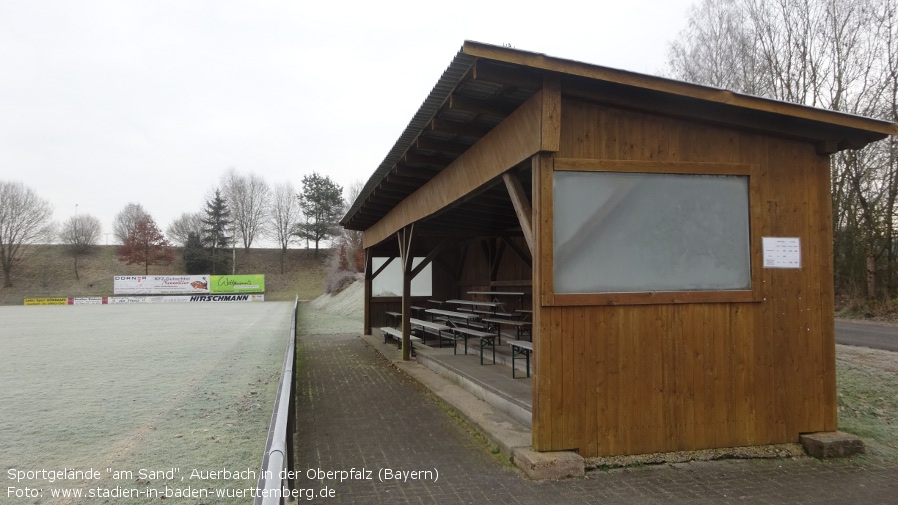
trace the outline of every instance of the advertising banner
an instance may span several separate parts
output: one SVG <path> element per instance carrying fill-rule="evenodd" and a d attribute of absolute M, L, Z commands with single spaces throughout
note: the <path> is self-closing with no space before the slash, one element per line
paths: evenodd
<path fill-rule="evenodd" d="M 99 305 L 108 303 L 108 297 L 80 297 L 78 298 L 68 298 L 68 305 Z"/>
<path fill-rule="evenodd" d="M 260 294 L 220 294 L 218 295 L 215 294 L 211 295 L 196 295 L 188 297 L 190 302 L 249 302 L 264 301 L 264 295 Z"/>
<path fill-rule="evenodd" d="M 159 276 L 114 276 L 114 294 L 121 295 L 198 294 L 209 293 L 209 276 L 203 275 Z"/>
<path fill-rule="evenodd" d="M 255 274 L 253 275 L 211 275 L 210 293 L 261 293 L 265 291 L 265 279 L 263 274 Z"/>
<path fill-rule="evenodd" d="M 24 298 L 24 305 L 68 305 L 68 298 Z"/>
<path fill-rule="evenodd" d="M 230 295 L 179 295 L 157 296 L 131 296 L 111 297 L 107 300 L 109 304 L 125 304 L 168 303 L 183 303 L 198 302 L 202 303 L 209 302 L 257 302 L 264 301 L 264 295 L 260 294 L 232 294 Z"/>

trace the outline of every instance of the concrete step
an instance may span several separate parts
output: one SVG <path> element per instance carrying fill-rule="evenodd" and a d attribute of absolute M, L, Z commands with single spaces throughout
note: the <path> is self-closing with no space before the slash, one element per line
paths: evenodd
<path fill-rule="evenodd" d="M 524 377 L 523 373 L 517 375 L 518 378 L 512 378 L 510 367 L 501 361 L 498 347 L 496 365 L 491 363 L 491 351 L 484 354 L 485 364 L 480 366 L 479 350 L 474 352 L 469 347 L 469 355 L 453 355 L 451 348 L 437 349 L 420 346 L 417 353 L 417 361 L 431 370 L 462 388 L 528 428 L 532 426 L 532 386 L 531 379 Z"/>

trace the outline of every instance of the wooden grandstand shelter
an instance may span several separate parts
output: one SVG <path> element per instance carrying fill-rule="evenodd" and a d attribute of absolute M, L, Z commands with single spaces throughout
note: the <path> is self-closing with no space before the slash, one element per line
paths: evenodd
<path fill-rule="evenodd" d="M 523 291 L 534 321 L 533 448 L 539 451 L 575 450 L 585 457 L 797 442 L 800 433 L 837 430 L 834 324 L 830 154 L 856 148 L 898 133 L 896 124 L 480 43 L 466 42 L 341 222 L 347 229 L 362 230 L 368 260 L 364 332 L 385 324 L 385 312 L 402 313 L 407 352 L 411 308 L 433 299 L 467 298 L 469 291 Z M 372 258 L 395 258 L 405 279 L 403 293 L 385 297 L 372 297 Z M 409 282 L 427 264 L 432 270 L 432 294 L 411 297 Z"/>

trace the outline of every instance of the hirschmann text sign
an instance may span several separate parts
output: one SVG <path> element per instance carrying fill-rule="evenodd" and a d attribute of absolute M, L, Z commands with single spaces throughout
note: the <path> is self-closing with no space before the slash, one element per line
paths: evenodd
<path fill-rule="evenodd" d="M 263 293 L 265 290 L 265 277 L 262 273 L 252 275 L 211 275 L 210 293 Z"/>
<path fill-rule="evenodd" d="M 161 276 L 151 276 L 114 276 L 114 294 L 119 295 L 197 294 L 209 294 L 209 276 L 203 275 Z"/>

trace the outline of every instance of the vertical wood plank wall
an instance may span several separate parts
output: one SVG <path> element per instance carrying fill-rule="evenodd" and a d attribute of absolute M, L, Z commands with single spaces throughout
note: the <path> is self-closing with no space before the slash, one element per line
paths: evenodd
<path fill-rule="evenodd" d="M 545 260 L 551 248 L 551 155 L 540 155 L 534 159 L 534 234 L 536 238 L 532 281 L 543 306 L 535 308 L 536 335 L 533 441 L 535 450 L 577 450 L 583 457 L 791 442 L 797 442 L 799 433 L 837 429 L 836 411 L 829 158 L 818 156 L 811 144 L 649 115 L 566 98 L 561 105 L 561 144 L 557 157 L 586 159 L 742 163 L 752 164 L 764 209 L 754 226 L 761 226 L 760 236 L 801 237 L 802 269 L 762 269 L 761 302 L 731 303 L 554 307 L 551 289 L 552 265 Z"/>

